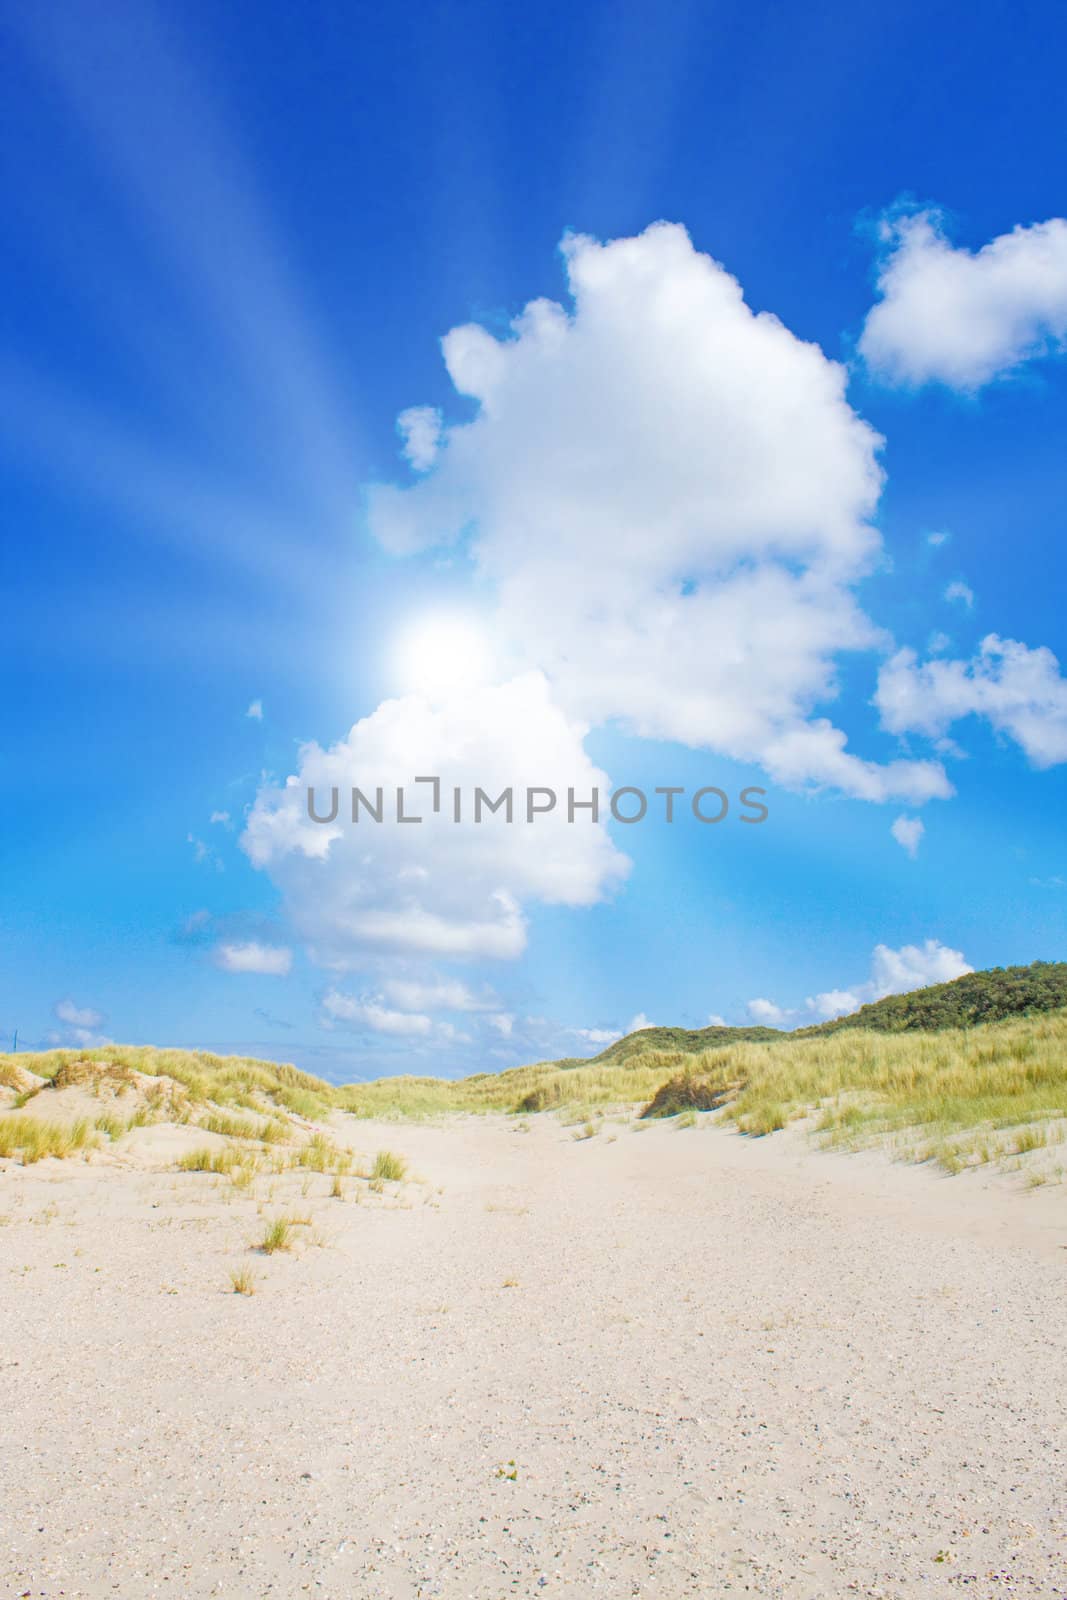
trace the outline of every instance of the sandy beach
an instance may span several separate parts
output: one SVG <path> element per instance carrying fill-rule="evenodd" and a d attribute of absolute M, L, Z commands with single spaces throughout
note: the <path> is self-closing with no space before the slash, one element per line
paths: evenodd
<path fill-rule="evenodd" d="M 1064 1316 L 1067 1217 L 1060 1188 L 1024 1193 L 1009 1178 L 893 1166 L 881 1156 L 819 1153 L 796 1130 L 753 1141 L 721 1129 L 606 1121 L 586 1140 L 552 1116 L 374 1125 L 337 1115 L 332 1136 L 366 1155 L 384 1147 L 407 1156 L 412 1177 L 376 1192 L 350 1178 L 338 1199 L 326 1174 L 290 1173 L 245 1193 L 210 1174 L 173 1171 L 174 1153 L 191 1130 L 144 1127 L 92 1161 L 0 1162 L 0 1396 L 5 1426 L 0 1471 L 2 1593 L 32 1597 L 317 1595 L 332 1600 L 500 1600 L 506 1596 L 881 1597 L 1067 1595 L 1067 1320 Z M 267 1256 L 251 1247 L 274 1214 L 299 1215 L 293 1249 Z M 255 1293 L 233 1293 L 230 1273 L 251 1269 Z"/>

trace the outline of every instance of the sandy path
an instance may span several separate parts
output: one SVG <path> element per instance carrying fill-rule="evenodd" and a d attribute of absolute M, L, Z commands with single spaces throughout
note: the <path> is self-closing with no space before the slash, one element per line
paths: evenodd
<path fill-rule="evenodd" d="M 748 1595 L 773 1597 L 1067 1596 L 1067 1204 L 1058 1192 L 1021 1196 L 980 1178 L 943 1179 L 873 1159 L 810 1154 L 792 1133 L 755 1143 L 706 1128 L 615 1129 L 578 1143 L 552 1118 L 534 1118 L 527 1134 L 502 1119 L 379 1129 L 349 1124 L 356 1145 L 404 1150 L 426 1180 L 385 1205 L 326 1198 L 330 1180 L 316 1176 L 307 1200 L 324 1243 L 263 1259 L 246 1248 L 263 1224 L 253 1203 L 209 1178 L 47 1162 L 26 1170 L 0 1162 L 0 1589 L 5 1596 L 317 1596 L 348 1600 Z M 258 1277 L 253 1298 L 227 1293 L 230 1268 L 251 1263 Z"/>

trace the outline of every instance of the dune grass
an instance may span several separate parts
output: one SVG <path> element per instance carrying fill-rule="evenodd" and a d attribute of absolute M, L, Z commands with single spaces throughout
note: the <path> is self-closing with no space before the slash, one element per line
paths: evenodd
<path fill-rule="evenodd" d="M 387 1150 L 379 1150 L 375 1157 L 371 1173 L 371 1180 L 401 1182 L 407 1173 L 407 1163 L 404 1157 Z"/>
<path fill-rule="evenodd" d="M 653 1101 L 669 1082 L 674 1090 L 660 1102 L 667 1115 L 707 1106 L 716 1120 L 733 1124 L 745 1135 L 764 1136 L 812 1114 L 819 1137 L 828 1144 L 851 1149 L 888 1140 L 902 1155 L 939 1161 L 946 1170 L 1023 1155 L 1067 1137 L 1067 1011 L 1002 1020 L 965 1029 L 893 1033 L 854 1029 L 816 1036 L 751 1040 L 698 1052 L 655 1049 L 631 1052 L 622 1059 L 577 1064 L 542 1063 L 494 1075 L 482 1074 L 453 1082 L 423 1078 L 398 1078 L 337 1090 L 340 1103 L 360 1116 L 421 1118 L 450 1112 L 553 1111 L 584 1127 L 597 1107 Z"/>
<path fill-rule="evenodd" d="M 588 1123 L 607 1106 L 649 1106 L 658 1094 L 661 1114 L 702 1110 L 750 1135 L 765 1135 L 809 1114 L 822 1141 L 846 1148 L 887 1140 L 903 1153 L 939 1159 L 948 1169 L 1035 1152 L 1067 1134 L 1067 1010 L 1021 1015 L 966 1028 L 892 1033 L 857 1027 L 813 1035 L 736 1040 L 702 1050 L 640 1049 L 588 1061 L 547 1062 L 453 1080 L 403 1076 L 344 1086 L 333 1086 L 289 1066 L 185 1051 L 108 1047 L 92 1055 L 115 1068 L 169 1076 L 183 1086 L 200 1127 L 264 1142 L 303 1136 L 302 1119 L 323 1121 L 335 1110 L 384 1121 L 429 1118 L 449 1114 L 556 1112 L 572 1125 Z M 326 1173 L 350 1171 L 351 1159 L 321 1127 L 289 1153 L 284 1164 Z M 71 1146 L 71 1129 L 27 1134 L 24 1118 L 7 1118 L 0 1153 Z M 0 1068 L 13 1078 L 15 1065 L 52 1079 L 85 1060 L 77 1052 L 0 1058 Z M 391 1152 L 379 1152 L 371 1181 L 400 1181 L 378 1166 Z M 192 1166 L 193 1156 L 216 1162 L 211 1152 L 193 1152 L 186 1170 L 222 1170 L 217 1165 Z"/>
<path fill-rule="evenodd" d="M 277 1216 L 267 1224 L 263 1236 L 256 1247 L 264 1254 L 272 1254 L 276 1252 L 291 1250 L 293 1242 L 292 1238 L 293 1220 L 284 1216 Z"/>
<path fill-rule="evenodd" d="M 10 1157 L 19 1156 L 25 1166 L 47 1157 L 66 1158 L 96 1145 L 98 1135 L 88 1120 L 83 1118 L 69 1123 L 50 1122 L 27 1116 L 0 1116 L 0 1156 Z"/>
<path fill-rule="evenodd" d="M 91 1052 L 67 1049 L 0 1056 L 0 1083 L 18 1067 L 52 1081 L 75 1077 L 84 1064 L 112 1069 L 115 1077 L 134 1071 L 150 1076 L 167 1076 L 182 1086 L 192 1101 L 269 1115 L 273 1111 L 289 1112 L 310 1120 L 326 1116 L 336 1103 L 336 1089 L 290 1065 L 266 1062 L 240 1056 L 223 1057 L 206 1052 L 139 1046 L 108 1045 L 94 1048 Z"/>

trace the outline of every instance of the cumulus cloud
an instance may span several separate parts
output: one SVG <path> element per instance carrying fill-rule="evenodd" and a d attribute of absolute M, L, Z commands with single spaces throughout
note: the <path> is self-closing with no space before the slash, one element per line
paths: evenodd
<path fill-rule="evenodd" d="M 916 386 L 935 382 L 970 392 L 1033 357 L 1062 350 L 1067 336 L 1067 221 L 1059 217 L 1000 235 L 976 252 L 954 247 L 946 236 L 943 216 L 933 209 L 887 221 L 883 226 L 884 257 L 878 275 L 879 300 L 867 317 L 858 348 L 873 373 L 891 383 Z"/>
<path fill-rule="evenodd" d="M 224 971 L 232 973 L 247 973 L 278 976 L 287 976 L 292 967 L 292 952 L 288 947 L 269 946 L 256 941 L 220 944 L 216 949 L 214 958 L 217 965 Z"/>
<path fill-rule="evenodd" d="M 781 1008 L 770 1000 L 764 997 L 757 997 L 747 1003 L 747 1010 L 752 1020 L 759 1024 L 772 1027 L 781 1027 L 795 1014 Z"/>
<path fill-rule="evenodd" d="M 969 585 L 959 579 L 949 583 L 944 592 L 945 601 L 961 603 L 969 609 L 973 608 L 974 602 L 974 594 Z"/>
<path fill-rule="evenodd" d="M 626 1034 L 642 1031 L 657 1026 L 648 1017 L 645 1013 L 641 1012 L 633 1017 L 625 1029 Z"/>
<path fill-rule="evenodd" d="M 612 1029 L 577 1027 L 573 1027 L 565 1030 L 569 1033 L 598 1048 L 603 1048 L 619 1039 L 622 1035 L 619 1029 Z M 643 1020 L 643 1025 L 648 1026 L 647 1021 Z"/>
<path fill-rule="evenodd" d="M 938 762 L 865 761 L 846 749 L 845 735 L 813 711 L 836 694 L 839 655 L 885 647 L 886 639 L 858 607 L 852 588 L 877 559 L 881 542 L 872 522 L 881 487 L 880 438 L 847 404 L 845 370 L 769 314 L 751 312 L 734 277 L 693 247 L 683 227 L 658 223 L 639 236 L 603 244 L 587 237 L 568 237 L 562 246 L 573 310 L 544 299 L 529 303 L 502 341 L 477 325 L 455 328 L 442 343 L 454 389 L 477 404 L 473 420 L 439 427 L 422 479 L 406 488 L 378 484 L 368 494 L 369 525 L 385 548 L 401 554 L 468 539 L 477 571 L 493 587 L 499 631 L 519 664 L 544 671 L 564 712 L 590 726 L 614 720 L 632 732 L 759 762 L 781 784 L 827 784 L 867 799 L 920 801 L 952 792 Z"/>
<path fill-rule="evenodd" d="M 582 745 L 586 729 L 555 706 L 543 675 L 532 671 L 499 685 L 464 691 L 434 704 L 419 695 L 385 702 L 331 748 L 309 744 L 300 751 L 299 771 L 282 784 L 261 789 L 240 842 L 254 865 L 267 871 L 280 889 L 291 920 L 320 962 L 340 968 L 357 965 L 371 953 L 411 956 L 516 958 L 525 949 L 527 903 L 589 906 L 606 897 L 625 875 L 630 863 L 614 846 L 602 822 L 567 823 L 565 806 L 529 824 L 487 812 L 479 824 L 453 822 L 449 797 L 456 786 L 470 799 L 476 786 L 495 798 L 507 787 L 549 786 L 564 796 L 570 786 L 581 796 L 610 789 L 610 779 L 591 762 Z M 397 787 L 406 786 L 408 814 L 424 814 L 418 825 L 349 820 L 352 787 L 372 793 L 380 784 L 391 805 Z M 328 813 L 331 789 L 339 790 L 339 820 L 323 825 L 308 819 L 307 788 L 314 788 L 318 814 Z M 441 777 L 443 802 L 435 815 L 427 786 L 420 806 L 412 780 L 427 773 Z"/>
<path fill-rule="evenodd" d="M 807 1010 L 820 1020 L 829 1020 L 840 1015 L 848 1015 L 856 1011 L 863 1002 L 860 993 L 849 990 L 837 989 L 821 993 L 814 997 L 809 997 L 806 1003 Z M 794 1012 L 791 1016 L 799 1014 Z"/>
<path fill-rule="evenodd" d="M 338 1024 L 383 1034 L 405 1036 L 426 1036 L 434 1031 L 433 1020 L 427 1015 L 391 1009 L 383 1003 L 381 997 L 371 996 L 356 998 L 344 994 L 335 989 L 331 989 L 323 996 L 321 1009 L 324 1023 L 328 1026 Z"/>
<path fill-rule="evenodd" d="M 707 1023 L 708 1026 L 714 1026 L 723 1027 L 728 1026 L 725 1019 L 720 1015 L 712 1013 L 708 1016 Z"/>
<path fill-rule="evenodd" d="M 389 978 L 383 984 L 384 992 L 391 1001 L 402 1009 L 414 1012 L 442 1010 L 464 1012 L 486 1012 L 500 1009 L 500 1000 L 489 988 L 476 993 L 460 980 L 432 978 L 424 981 L 404 978 Z"/>
<path fill-rule="evenodd" d="M 949 948 L 936 939 L 928 939 L 921 945 L 906 945 L 896 950 L 884 944 L 877 945 L 873 951 L 869 980 L 848 990 L 829 991 L 806 1000 L 807 1009 L 821 1019 L 850 1014 L 861 1006 L 892 994 L 905 993 L 928 986 L 949 981 L 973 970 L 960 951 Z"/>
<path fill-rule="evenodd" d="M 883 944 L 877 945 L 873 951 L 871 977 L 864 994 L 865 999 L 880 999 L 889 994 L 906 993 L 919 988 L 952 980 L 974 970 L 965 960 L 961 952 L 950 948 L 935 939 L 927 939 L 921 946 L 907 945 L 895 950 Z"/>
<path fill-rule="evenodd" d="M 1029 648 L 1021 643 L 991 634 L 982 640 L 977 654 L 969 660 L 937 659 L 920 664 L 913 650 L 899 650 L 881 669 L 875 698 L 885 727 L 898 734 L 913 732 L 939 738 L 956 721 L 972 714 L 984 717 L 998 731 L 1017 741 L 1035 767 L 1045 768 L 1067 761 L 1067 680 L 1061 674 L 1058 659 L 1047 647 Z"/>
<path fill-rule="evenodd" d="M 915 859 L 925 828 L 921 819 L 901 815 L 892 823 L 890 831 L 892 836 L 911 858 Z"/>
<path fill-rule="evenodd" d="M 823 992 L 807 998 L 802 1008 L 788 1009 L 763 998 L 748 1002 L 748 1011 L 753 1020 L 769 1026 L 784 1027 L 851 1014 L 861 1006 L 891 994 L 906 992 L 951 980 L 973 970 L 960 952 L 944 945 L 936 939 L 928 939 L 921 945 L 907 945 L 894 949 L 884 944 L 877 945 L 872 954 L 869 978 L 866 982 Z"/>

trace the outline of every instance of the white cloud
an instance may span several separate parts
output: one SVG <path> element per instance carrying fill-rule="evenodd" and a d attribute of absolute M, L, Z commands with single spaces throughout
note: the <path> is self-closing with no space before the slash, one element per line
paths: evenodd
<path fill-rule="evenodd" d="M 892 824 L 890 830 L 892 836 L 911 858 L 915 858 L 925 830 L 923 822 L 918 818 L 911 818 L 901 814 Z"/>
<path fill-rule="evenodd" d="M 261 699 L 255 699 L 250 703 L 245 714 L 247 718 L 259 721 L 263 720 L 263 707 Z"/>
<path fill-rule="evenodd" d="M 462 982 L 454 979 L 432 979 L 425 981 L 391 977 L 382 984 L 386 996 L 401 1009 L 411 1011 L 425 1011 L 444 1010 L 464 1012 L 481 1012 L 499 1010 L 500 999 L 488 989 L 478 995 Z"/>
<path fill-rule="evenodd" d="M 626 1034 L 642 1031 L 657 1026 L 642 1012 L 635 1015 L 628 1024 L 625 1030 Z"/>
<path fill-rule="evenodd" d="M 425 406 L 416 406 L 403 411 L 397 418 L 397 428 L 404 440 L 403 453 L 413 468 L 420 472 L 428 471 L 436 459 L 442 428 L 441 414 L 436 408 Z"/>
<path fill-rule="evenodd" d="M 57 1019 L 73 1027 L 92 1030 L 100 1027 L 106 1019 L 104 1014 L 92 1007 L 78 1007 L 70 997 L 57 1002 L 54 1007 L 54 1013 Z"/>
<path fill-rule="evenodd" d="M 229 812 L 224 810 L 216 810 L 211 813 L 209 820 L 212 825 L 221 825 L 227 828 L 232 828 L 232 820 Z"/>
<path fill-rule="evenodd" d="M 510 1038 L 513 1032 L 515 1019 L 513 1015 L 508 1013 L 497 1013 L 489 1017 L 489 1024 L 504 1038 Z"/>
<path fill-rule="evenodd" d="M 947 947 L 935 939 L 927 939 L 922 946 L 908 945 L 895 950 L 883 944 L 877 945 L 873 953 L 871 975 L 864 998 L 875 999 L 949 981 L 974 970 L 965 960 L 961 952 Z"/>
<path fill-rule="evenodd" d="M 969 609 L 973 608 L 975 598 L 972 588 L 961 580 L 956 580 L 949 583 L 944 592 L 944 599 L 949 602 L 959 602 Z"/>
<path fill-rule="evenodd" d="M 759 997 L 747 1002 L 747 1009 L 750 1016 L 756 1023 L 772 1027 L 782 1027 L 795 1013 L 784 1010 L 767 998 Z"/>
<path fill-rule="evenodd" d="M 618 1029 L 606 1029 L 577 1027 L 566 1030 L 588 1043 L 600 1047 L 604 1047 L 618 1040 L 622 1035 Z M 648 1026 L 647 1019 L 641 1019 L 642 1026 Z"/>
<path fill-rule="evenodd" d="M 708 1026 L 724 1027 L 728 1026 L 725 1019 L 721 1016 L 713 1013 L 708 1016 L 707 1023 Z"/>
<path fill-rule="evenodd" d="M 292 951 L 286 947 L 270 946 L 254 941 L 238 943 L 225 943 L 218 946 L 215 952 L 215 962 L 222 970 L 233 973 L 247 973 L 278 976 L 287 976 L 292 967 Z"/>
<path fill-rule="evenodd" d="M 430 1016 L 391 1009 L 384 1005 L 380 997 L 363 997 L 356 999 L 331 988 L 324 996 L 322 1002 L 323 1018 L 327 1026 L 336 1023 L 359 1028 L 365 1028 L 378 1033 L 403 1036 L 426 1036 L 433 1032 L 434 1024 Z"/>
<path fill-rule="evenodd" d="M 807 998 L 803 1010 L 784 1008 L 765 998 L 749 1001 L 747 1010 L 754 1021 L 776 1027 L 795 1025 L 801 1019 L 809 1023 L 812 1017 L 823 1020 L 853 1013 L 862 1005 L 895 993 L 903 993 L 954 979 L 973 970 L 960 951 L 951 949 L 935 939 L 928 939 L 921 945 L 907 945 L 895 950 L 883 944 L 877 945 L 872 954 L 869 978 L 865 983 L 829 990 Z"/>
<path fill-rule="evenodd" d="M 1058 660 L 1047 647 L 1034 648 L 991 634 L 982 640 L 977 654 L 969 660 L 938 659 L 919 664 L 913 650 L 900 650 L 881 670 L 875 699 L 887 729 L 898 734 L 917 732 L 934 738 L 944 735 L 952 723 L 973 713 L 985 717 L 995 729 L 1017 741 L 1035 767 L 1043 768 L 1067 761 L 1067 680 L 1061 675 Z"/>
<path fill-rule="evenodd" d="M 455 328 L 442 343 L 455 390 L 478 403 L 473 421 L 443 427 L 431 469 L 409 488 L 376 485 L 369 494 L 369 526 L 385 547 L 399 554 L 470 538 L 473 561 L 495 590 L 498 631 L 519 663 L 544 670 L 566 714 L 592 725 L 615 719 L 632 732 L 761 762 L 783 784 L 829 784 L 873 801 L 897 797 L 913 803 L 952 792 L 938 762 L 897 761 L 884 766 L 849 753 L 842 733 L 812 712 L 836 693 L 836 660 L 842 652 L 882 648 L 887 640 L 858 607 L 852 588 L 877 560 L 881 541 L 871 522 L 880 492 L 879 437 L 846 402 L 846 372 L 767 313 L 753 314 L 734 278 L 694 247 L 679 226 L 658 223 L 639 236 L 604 245 L 583 236 L 565 240 L 563 250 L 575 310 L 542 299 L 527 306 L 502 342 L 477 325 Z"/>
<path fill-rule="evenodd" d="M 824 992 L 814 997 L 809 997 L 806 1003 L 807 1009 L 821 1020 L 828 1020 L 838 1016 L 850 1014 L 858 1010 L 863 1001 L 859 993 L 838 989 Z"/>
<path fill-rule="evenodd" d="M 1067 335 L 1067 220 L 1056 218 L 998 236 L 977 252 L 953 247 L 945 235 L 942 214 L 929 210 L 884 223 L 882 240 L 888 249 L 877 278 L 880 298 L 867 317 L 858 348 L 872 371 L 888 382 L 911 385 L 936 382 L 971 392 L 1030 358 L 1062 349 Z"/>
<path fill-rule="evenodd" d="M 948 542 L 951 538 L 951 533 L 944 530 L 933 530 L 926 535 L 928 544 L 936 548 L 941 546 Z"/>
<path fill-rule="evenodd" d="M 99 1031 L 107 1019 L 105 1014 L 93 1007 L 76 1005 L 72 999 L 68 997 L 57 1001 L 53 1008 L 54 1015 L 64 1026 L 62 1031 L 48 1034 L 46 1042 L 56 1046 L 70 1046 L 87 1049 L 107 1045 L 111 1041 Z"/>
<path fill-rule="evenodd" d="M 486 813 L 479 824 L 452 822 L 451 792 L 459 786 L 469 805 L 476 785 L 495 798 L 510 785 L 518 795 L 529 785 L 553 787 L 563 797 L 570 785 L 579 796 L 610 789 L 610 780 L 587 758 L 582 741 L 586 730 L 558 709 L 541 674 L 528 673 L 498 686 L 465 691 L 434 705 L 418 695 L 387 701 L 329 750 L 312 743 L 300 751 L 299 771 L 281 787 L 267 786 L 258 795 L 241 842 L 254 865 L 268 871 L 282 893 L 290 918 L 320 962 L 350 968 L 371 953 L 513 959 L 526 947 L 526 902 L 588 906 L 604 898 L 625 875 L 630 863 L 614 846 L 602 822 L 567 823 L 565 805 L 531 824 Z M 408 813 L 424 815 L 419 825 L 349 821 L 352 786 L 371 794 L 380 784 L 391 805 L 398 786 L 406 786 Z M 339 820 L 317 825 L 307 815 L 307 787 L 313 785 L 319 814 L 328 813 L 331 788 L 339 790 Z M 433 814 L 429 788 L 415 789 L 412 779 L 427 773 L 441 776 L 442 811 Z"/>

